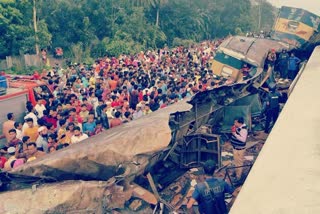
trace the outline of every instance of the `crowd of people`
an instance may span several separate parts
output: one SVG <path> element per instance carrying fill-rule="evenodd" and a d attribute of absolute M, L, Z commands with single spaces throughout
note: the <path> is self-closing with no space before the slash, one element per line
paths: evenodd
<path fill-rule="evenodd" d="M 26 103 L 26 115 L 23 121 L 18 121 L 13 113 L 7 113 L 7 120 L 3 125 L 3 133 L 8 143 L 1 151 L 1 158 L 0 167 L 7 171 L 47 154 L 79 142 L 106 130 L 140 118 L 162 108 L 177 102 L 198 92 L 218 87 L 221 83 L 215 79 L 211 66 L 215 51 L 221 41 L 207 41 L 188 48 L 179 47 L 172 49 L 165 48 L 161 50 L 141 52 L 133 56 L 123 54 L 118 57 L 107 57 L 96 60 L 93 65 L 81 64 L 71 64 L 63 70 L 58 64 L 50 69 L 46 69 L 33 73 L 33 79 L 46 82 L 52 94 L 37 92 L 37 102 L 35 106 L 30 103 Z"/>
<path fill-rule="evenodd" d="M 6 146 L 1 151 L 1 158 L 0 167 L 6 170 L 10 170 L 36 158 L 63 148 L 109 129 L 140 118 L 153 112 L 191 96 L 198 92 L 212 89 L 228 83 L 228 79 L 220 79 L 214 75 L 211 66 L 216 50 L 222 40 L 204 42 L 188 48 L 179 47 L 172 49 L 165 48 L 157 51 L 151 51 L 141 52 L 133 56 L 123 54 L 118 57 L 107 57 L 96 60 L 93 65 L 81 64 L 71 64 L 63 70 L 58 64 L 50 69 L 45 69 L 40 72 L 34 72 L 32 79 L 46 82 L 49 89 L 45 91 L 36 91 L 37 102 L 35 106 L 30 103 L 26 103 L 26 115 L 23 121 L 17 121 L 12 113 L 8 113 L 7 120 L 3 125 L 3 133 L 7 141 Z M 294 54 L 289 55 L 284 49 L 279 55 L 272 49 L 267 58 L 267 63 L 279 68 L 281 79 L 293 79 L 297 72 L 300 61 Z M 266 115 L 269 116 L 267 128 L 272 117 L 276 118 L 277 113 Z M 242 70 L 245 79 L 246 64 Z"/>

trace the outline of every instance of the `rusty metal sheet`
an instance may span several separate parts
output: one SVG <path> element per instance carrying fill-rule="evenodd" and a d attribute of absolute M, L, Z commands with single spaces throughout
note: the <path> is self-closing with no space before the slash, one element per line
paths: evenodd
<path fill-rule="evenodd" d="M 0 194 L 0 213 L 15 213 L 24 214 L 31 213 L 35 214 L 46 213 L 84 213 L 88 214 L 92 213 L 102 213 L 107 210 L 111 210 L 115 208 L 123 208 L 125 201 L 129 200 L 132 195 L 132 190 L 125 191 L 117 185 L 111 185 L 107 182 L 87 181 L 88 182 L 80 181 L 68 181 L 68 182 L 49 184 L 37 187 L 26 189 L 7 192 Z"/>

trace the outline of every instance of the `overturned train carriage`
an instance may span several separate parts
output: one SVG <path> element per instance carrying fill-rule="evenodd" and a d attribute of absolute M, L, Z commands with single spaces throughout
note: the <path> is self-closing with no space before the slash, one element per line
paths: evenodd
<path fill-rule="evenodd" d="M 219 46 L 212 64 L 212 69 L 214 74 L 219 78 L 232 78 L 236 82 L 240 83 L 242 82 L 246 82 L 259 76 L 264 77 L 263 71 L 265 63 L 268 53 L 271 49 L 275 49 L 276 51 L 280 51 L 284 49 L 290 50 L 293 47 L 280 41 L 273 40 L 269 39 L 259 38 L 255 38 L 239 36 L 235 36 L 227 39 Z M 242 69 L 244 65 L 248 65 L 249 69 L 248 75 L 245 79 L 243 76 Z"/>

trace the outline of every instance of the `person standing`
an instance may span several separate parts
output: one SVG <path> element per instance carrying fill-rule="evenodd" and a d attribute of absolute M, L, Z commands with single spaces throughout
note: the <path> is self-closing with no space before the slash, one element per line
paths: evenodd
<path fill-rule="evenodd" d="M 139 102 L 139 96 L 138 89 L 138 85 L 134 85 L 133 87 L 134 91 L 133 89 L 132 92 L 130 94 L 129 104 L 132 109 L 136 110 L 136 107 Z"/>
<path fill-rule="evenodd" d="M 26 105 L 27 113 L 25 117 L 24 116 L 25 123 L 23 125 L 22 129 L 22 133 L 24 133 L 25 129 L 28 128 L 28 125 L 26 120 L 29 118 L 32 118 L 33 120 L 33 122 L 34 126 L 38 126 L 38 118 L 36 114 L 34 113 L 36 112 L 33 106 L 31 105 L 33 104 L 28 104 Z"/>
<path fill-rule="evenodd" d="M 21 140 L 22 140 L 23 135 L 22 134 L 22 123 L 20 122 L 15 122 L 14 125 L 15 131 L 16 129 L 17 136 L 16 137 Z"/>
<path fill-rule="evenodd" d="M 199 209 L 200 214 L 224 214 L 228 212 L 224 199 L 225 197 L 225 193 L 232 193 L 233 189 L 223 180 L 215 178 L 213 176 L 216 167 L 216 163 L 212 160 L 209 160 L 204 163 L 205 181 L 197 184 L 190 200 L 189 200 L 186 208 L 191 209 L 194 203 L 198 201 Z"/>
<path fill-rule="evenodd" d="M 41 99 L 40 98 L 37 102 L 37 103 L 34 108 L 37 112 L 38 113 L 38 117 L 39 119 L 43 117 L 44 116 L 44 112 L 46 109 L 45 105 L 42 103 L 45 102 Z"/>
<path fill-rule="evenodd" d="M 113 118 L 110 122 L 110 128 L 113 128 L 122 124 L 122 120 L 120 119 L 121 115 L 122 114 L 118 111 L 116 112 L 115 113 L 115 118 Z"/>
<path fill-rule="evenodd" d="M 272 120 L 274 125 L 279 115 L 280 109 L 279 100 L 281 95 L 278 91 L 277 93 L 275 86 L 274 89 L 273 87 L 268 95 L 266 102 L 266 117 L 265 128 L 264 132 L 267 133 L 269 133 L 269 127 Z"/>
<path fill-rule="evenodd" d="M 17 133 L 15 129 L 11 129 L 10 131 L 9 129 L 9 134 L 11 139 L 9 139 L 11 140 L 7 142 L 7 147 L 15 147 L 19 144 L 22 143 L 20 139 L 17 138 Z"/>
<path fill-rule="evenodd" d="M 74 129 L 74 134 L 71 138 L 71 143 L 74 144 L 82 141 L 88 138 L 88 135 L 84 133 L 82 133 L 79 126 L 75 126 Z"/>
<path fill-rule="evenodd" d="M 279 55 L 279 59 L 278 57 L 279 62 L 278 62 L 280 74 L 280 78 L 285 79 L 289 78 L 288 77 L 288 65 L 289 55 L 285 49 L 284 48 L 280 54 Z"/>
<path fill-rule="evenodd" d="M 35 125 L 34 124 L 34 120 L 31 118 L 27 118 L 26 120 L 27 128 L 25 128 L 23 132 L 23 136 L 29 136 L 31 142 L 35 142 L 37 139 L 39 135 L 38 130 L 39 127 Z"/>
<path fill-rule="evenodd" d="M 8 113 L 7 116 L 7 122 L 6 120 L 3 124 L 2 131 L 2 133 L 7 140 L 8 143 L 11 139 L 9 132 L 9 130 L 14 129 L 14 122 L 15 124 L 14 114 L 12 113 Z"/>
<path fill-rule="evenodd" d="M 244 122 L 244 117 L 240 117 L 236 119 L 235 118 L 234 125 L 232 128 L 232 133 L 231 140 L 230 140 L 233 147 L 233 153 L 234 163 L 235 167 L 238 167 L 234 170 L 236 171 L 236 175 L 238 182 L 240 179 L 241 181 L 243 168 L 240 166 L 243 166 L 244 160 L 244 155 L 246 147 L 246 143 L 248 134 L 247 126 Z"/>
<path fill-rule="evenodd" d="M 44 151 L 42 152 L 48 153 L 48 131 L 47 127 L 43 126 L 42 126 L 38 128 L 38 131 L 39 135 L 36 141 L 35 141 L 37 148 L 40 151 Z"/>
<path fill-rule="evenodd" d="M 275 63 L 275 62 L 277 59 L 276 50 L 274 49 L 270 49 L 272 50 L 268 53 L 267 60 L 268 66 L 274 67 Z"/>
<path fill-rule="evenodd" d="M 299 58 L 294 55 L 294 53 L 291 53 L 291 55 L 289 59 L 288 60 L 288 77 L 290 80 L 294 80 L 298 72 L 299 68 L 299 64 L 301 61 Z"/>

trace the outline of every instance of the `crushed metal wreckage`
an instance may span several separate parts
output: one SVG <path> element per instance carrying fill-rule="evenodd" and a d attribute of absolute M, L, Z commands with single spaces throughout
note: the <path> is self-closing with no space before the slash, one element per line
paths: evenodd
<path fill-rule="evenodd" d="M 8 173 L 0 173 L 3 191 L 0 195 L 0 199 L 3 203 L 0 207 L 0 213 L 12 212 L 23 213 L 31 211 L 35 213 L 119 213 L 152 213 L 160 210 L 167 211 L 185 212 L 186 204 L 196 183 L 202 180 L 201 166 L 203 162 L 210 159 L 215 160 L 219 168 L 216 175 L 227 180 L 235 186 L 232 177 L 233 168 L 230 164 L 230 145 L 226 139 L 235 118 L 242 116 L 249 128 L 251 140 L 247 143 L 252 147 L 246 151 L 245 174 L 249 172 L 252 165 L 263 145 L 264 141 L 258 133 L 262 130 L 261 126 L 262 122 L 261 115 L 262 108 L 261 99 L 267 92 L 260 88 L 269 77 L 268 72 L 264 73 L 259 63 L 254 64 L 257 68 L 257 72 L 248 80 L 198 93 L 190 100 L 181 101 L 142 118 L 112 129 L 79 143 L 66 148 L 24 165 Z M 256 40 L 250 39 L 242 52 L 248 53 L 250 48 L 254 48 L 258 52 Z M 234 52 L 222 50 L 226 54 L 233 54 L 237 47 L 229 47 L 238 43 L 228 41 L 229 49 Z M 265 51 L 255 55 L 257 62 L 266 58 Z M 21 206 L 15 207 L 19 199 L 31 201 Z M 280 47 L 279 42 L 272 41 Z M 233 200 L 228 199 L 230 206 Z M 251 60 L 246 58 L 246 63 Z"/>

